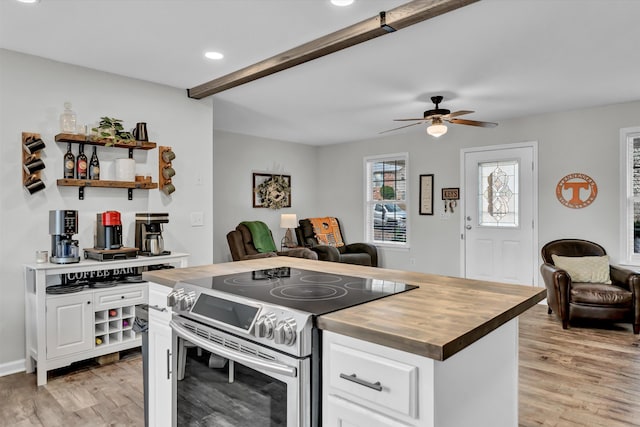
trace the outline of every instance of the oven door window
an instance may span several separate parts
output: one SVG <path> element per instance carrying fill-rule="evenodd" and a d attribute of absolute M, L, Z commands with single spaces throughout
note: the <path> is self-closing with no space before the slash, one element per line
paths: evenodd
<path fill-rule="evenodd" d="M 185 343 L 186 360 L 183 379 L 177 381 L 177 426 L 254 426 L 287 427 L 287 396 L 291 391 L 286 383 L 271 376 L 236 362 L 231 361 L 189 344 Z M 179 376 L 182 368 L 178 367 Z"/>

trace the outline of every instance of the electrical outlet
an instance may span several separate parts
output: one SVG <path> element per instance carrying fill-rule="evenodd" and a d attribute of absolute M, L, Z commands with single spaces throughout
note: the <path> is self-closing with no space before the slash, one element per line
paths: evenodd
<path fill-rule="evenodd" d="M 194 227 L 200 227 L 204 225 L 204 221 L 203 216 L 204 216 L 203 212 L 191 212 L 190 217 L 191 226 Z"/>
<path fill-rule="evenodd" d="M 411 265 L 415 265 L 415 258 L 409 258 L 409 264 Z"/>

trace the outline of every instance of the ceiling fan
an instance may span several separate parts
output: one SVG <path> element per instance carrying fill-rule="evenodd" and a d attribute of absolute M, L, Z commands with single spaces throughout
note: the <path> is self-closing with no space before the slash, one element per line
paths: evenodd
<path fill-rule="evenodd" d="M 448 122 L 454 124 L 460 124 L 481 127 L 496 127 L 497 123 L 479 121 L 456 118 L 459 116 L 472 113 L 475 111 L 463 110 L 457 111 L 452 113 L 451 110 L 439 108 L 439 104 L 443 101 L 443 96 L 432 96 L 431 101 L 435 104 L 435 108 L 424 112 L 424 118 L 396 119 L 393 121 L 417 121 L 415 123 L 384 131 L 379 133 L 385 133 L 401 129 L 430 121 L 431 125 L 427 129 L 427 133 L 435 137 L 443 136 L 448 130 L 446 126 L 443 122 Z"/>

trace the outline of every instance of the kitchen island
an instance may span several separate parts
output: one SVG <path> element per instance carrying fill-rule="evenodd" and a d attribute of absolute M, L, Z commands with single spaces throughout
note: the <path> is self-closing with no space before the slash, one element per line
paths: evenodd
<path fill-rule="evenodd" d="M 144 279 L 157 284 L 172 287 L 177 281 L 280 267 L 288 267 L 412 284 L 420 288 L 317 317 L 317 325 L 323 336 L 323 426 L 350 422 L 354 425 L 475 426 L 517 426 L 518 348 L 518 331 L 517 316 L 544 299 L 546 292 L 543 288 L 502 284 L 411 272 L 285 257 L 254 260 L 144 273 Z"/>

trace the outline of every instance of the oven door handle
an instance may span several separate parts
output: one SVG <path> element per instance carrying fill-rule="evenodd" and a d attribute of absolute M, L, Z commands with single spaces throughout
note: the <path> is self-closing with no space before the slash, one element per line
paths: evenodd
<path fill-rule="evenodd" d="M 216 344 L 199 336 L 195 335 L 187 329 L 172 320 L 169 325 L 177 335 L 186 340 L 202 348 L 215 354 L 235 361 L 250 367 L 264 370 L 270 372 L 296 378 L 297 374 L 297 368 L 278 363 L 271 362 L 256 358 L 246 354 L 238 352 Z"/>

